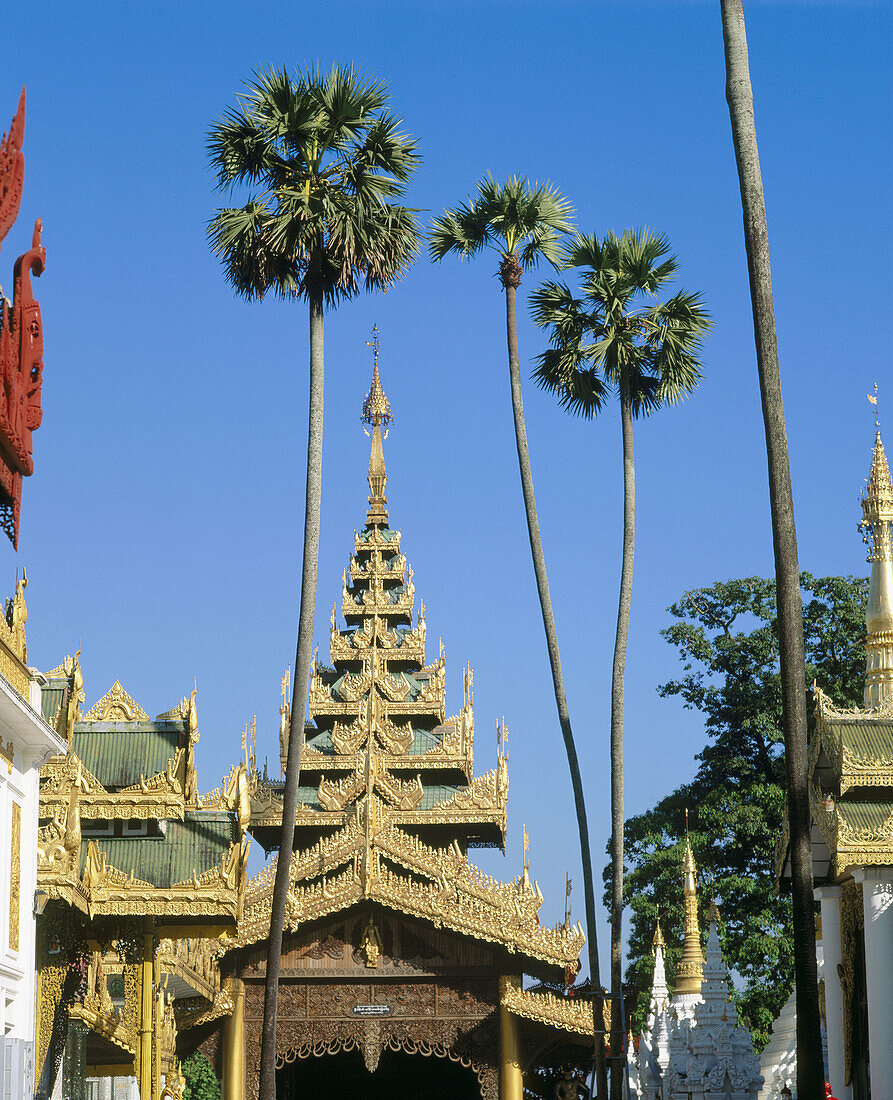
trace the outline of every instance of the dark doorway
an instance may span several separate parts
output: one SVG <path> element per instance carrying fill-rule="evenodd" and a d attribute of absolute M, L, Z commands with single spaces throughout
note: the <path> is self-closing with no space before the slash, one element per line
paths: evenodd
<path fill-rule="evenodd" d="M 299 1059 L 277 1071 L 277 1100 L 308 1100 L 319 1097 L 338 1097 L 347 1100 L 480 1100 L 480 1089 L 476 1075 L 472 1070 L 442 1058 L 411 1055 L 389 1051 L 382 1052 L 378 1068 L 371 1074 L 366 1069 L 360 1052 L 354 1050 L 336 1055 Z"/>

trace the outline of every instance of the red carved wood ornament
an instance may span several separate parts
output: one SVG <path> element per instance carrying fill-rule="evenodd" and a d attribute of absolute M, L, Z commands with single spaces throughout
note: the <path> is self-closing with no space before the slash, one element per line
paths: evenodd
<path fill-rule="evenodd" d="M 32 432 L 40 426 L 42 418 L 41 393 L 43 362 L 43 331 L 39 304 L 33 295 L 31 275 L 40 276 L 45 268 L 46 252 L 41 242 L 42 222 L 38 219 L 35 223 L 31 248 L 16 260 L 14 267 L 13 298 L 11 303 L 0 294 L 0 464 L 0 525 L 17 549 L 22 478 L 33 473 Z M 24 156 L 22 152 L 25 124 L 25 88 L 9 130 L 0 141 L 0 245 L 15 221 L 21 204 L 24 176 Z"/>

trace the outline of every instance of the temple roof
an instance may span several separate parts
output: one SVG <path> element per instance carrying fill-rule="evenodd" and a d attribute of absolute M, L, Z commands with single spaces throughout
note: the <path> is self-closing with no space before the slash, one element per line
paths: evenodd
<path fill-rule="evenodd" d="M 377 361 L 363 419 L 372 430 L 367 523 L 354 538 L 353 553 L 343 579 L 341 604 L 343 628 L 332 610 L 329 666 L 313 660 L 309 692 L 310 725 L 306 729 L 293 855 L 289 867 L 288 927 L 294 932 L 303 924 L 369 901 L 482 941 L 495 943 L 530 960 L 531 969 L 576 967 L 584 940 L 579 924 L 542 928 L 538 916 L 543 897 L 524 871 L 513 883 L 500 883 L 471 865 L 466 851 L 474 845 L 504 845 L 508 786 L 506 725 L 497 726 L 497 766 L 483 775 L 473 775 L 474 718 L 471 668 L 464 669 L 462 710 L 446 716 L 446 663 L 442 647 L 436 660 L 427 663 L 424 605 L 416 612 L 412 572 L 401 550 L 401 534 L 389 526 L 382 430 L 390 421 L 390 407 L 382 391 Z M 251 830 L 269 849 L 279 844 L 283 784 L 256 775 L 251 808 Z M 249 884 L 243 919 L 233 946 L 248 946 L 268 934 L 274 869 L 271 865 Z M 286 702 L 282 702 L 280 736 L 284 740 L 289 722 Z"/>
<path fill-rule="evenodd" d="M 167 823 L 165 835 L 149 837 L 90 837 L 98 851 L 106 857 L 108 864 L 127 875 L 131 875 L 156 887 L 167 887 L 190 879 L 194 872 L 198 877 L 217 866 L 239 838 L 238 825 L 232 812 L 186 811 L 182 821 L 171 820 Z M 82 872 L 85 864 L 87 847 L 82 846 L 80 862 Z"/>
<path fill-rule="evenodd" d="M 165 770 L 170 760 L 175 757 L 185 731 L 184 722 L 148 722 L 75 723 L 72 749 L 84 765 L 106 788 L 127 787 Z"/>

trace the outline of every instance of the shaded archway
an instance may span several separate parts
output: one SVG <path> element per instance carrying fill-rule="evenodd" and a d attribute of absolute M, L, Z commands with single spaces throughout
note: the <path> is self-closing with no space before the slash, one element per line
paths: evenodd
<path fill-rule="evenodd" d="M 308 1097 L 327 1096 L 361 1097 L 366 1100 L 480 1100 L 481 1092 L 475 1071 L 447 1059 L 383 1050 L 375 1073 L 369 1073 L 359 1050 L 349 1050 L 330 1056 L 300 1058 L 277 1071 L 277 1100 L 304 1100 Z"/>

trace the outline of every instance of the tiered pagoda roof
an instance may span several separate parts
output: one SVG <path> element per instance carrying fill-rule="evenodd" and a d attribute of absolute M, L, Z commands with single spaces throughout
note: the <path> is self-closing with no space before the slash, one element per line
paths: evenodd
<path fill-rule="evenodd" d="M 385 490 L 386 476 L 382 445 L 391 410 L 382 390 L 376 363 L 363 417 L 373 436 L 368 475 L 370 494 L 365 526 L 355 535 L 353 553 L 342 581 L 342 627 L 332 611 L 329 666 L 314 660 L 309 693 L 310 716 L 301 764 L 301 786 L 290 875 L 289 928 L 367 900 L 524 954 L 542 965 L 575 968 L 583 942 L 581 926 L 541 927 L 537 916 L 543 897 L 525 872 L 509 885 L 495 881 L 468 862 L 469 847 L 504 845 L 508 778 L 505 726 L 498 729 L 497 768 L 479 777 L 473 774 L 473 725 L 472 670 L 465 668 L 463 710 L 448 718 L 445 703 L 445 661 L 442 648 L 435 662 L 426 663 L 424 604 L 416 615 L 412 572 L 402 551 L 400 531 L 390 528 Z M 270 850 L 279 842 L 283 783 L 258 776 L 252 800 L 251 831 Z M 269 867 L 249 885 L 237 942 L 244 946 L 266 937 L 275 869 Z"/>

